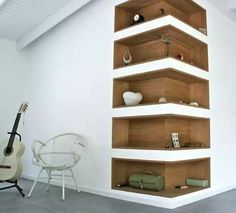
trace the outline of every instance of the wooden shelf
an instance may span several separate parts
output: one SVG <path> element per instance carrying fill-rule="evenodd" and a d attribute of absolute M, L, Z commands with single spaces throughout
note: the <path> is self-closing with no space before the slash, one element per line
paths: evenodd
<path fill-rule="evenodd" d="M 181 101 L 184 103 L 198 102 L 201 107 L 205 108 L 209 108 L 209 88 L 208 81 L 192 76 L 182 74 L 172 69 L 168 69 L 166 70 L 159 70 L 158 72 L 154 72 L 131 76 L 126 77 L 118 79 L 114 79 L 113 88 L 113 107 L 120 107 L 125 106 L 122 94 L 127 91 L 140 92 L 143 96 L 142 104 L 157 104 L 160 97 L 165 97 L 170 103 L 178 103 Z"/>
<path fill-rule="evenodd" d="M 144 16 L 146 22 L 155 19 L 168 15 L 171 15 L 191 26 L 196 29 L 203 28 L 207 28 L 206 19 L 206 10 L 201 7 L 191 0 L 148 0 L 150 1 L 142 0 L 131 0 L 119 5 L 115 9 L 115 32 L 132 26 L 133 18 L 135 14 L 140 14 Z M 161 9 L 165 11 L 163 15 Z"/>
<path fill-rule="evenodd" d="M 197 187 L 190 187 L 187 189 L 175 189 L 175 188 L 162 191 L 157 192 L 153 191 L 144 190 L 138 189 L 133 188 L 128 186 L 123 186 L 125 187 L 113 187 L 113 189 L 118 190 L 124 191 L 127 192 L 137 193 L 149 195 L 158 196 L 169 198 L 172 198 L 188 194 L 203 190 L 207 189 L 210 187 L 205 188 Z"/>
<path fill-rule="evenodd" d="M 170 26 L 163 27 L 134 36 L 126 38 L 121 40 L 115 41 L 114 47 L 115 51 L 114 58 L 114 68 L 124 67 L 123 58 L 124 54 L 127 50 L 131 52 L 132 58 L 132 63 L 128 66 L 170 57 L 177 58 L 178 54 L 182 53 L 184 58 L 183 61 L 185 62 L 198 67 L 206 71 L 208 71 L 207 46 L 208 45 L 196 39 L 181 31 L 176 28 L 169 25 Z M 166 35 L 170 40 L 170 45 L 164 44 L 161 40 L 161 35 Z"/>
<path fill-rule="evenodd" d="M 204 108 L 191 106 L 189 105 L 173 103 L 164 103 L 160 104 L 139 105 L 136 106 L 114 108 L 112 111 L 112 117 L 115 118 L 126 118 L 143 117 L 143 116 L 147 117 L 168 116 L 172 116 L 192 118 L 201 118 L 206 119 L 210 118 L 210 112 L 209 110 Z"/>
<path fill-rule="evenodd" d="M 159 28 L 166 26 L 171 25 L 180 30 L 183 31 L 193 37 L 207 44 L 208 44 L 208 36 L 195 29 L 176 18 L 170 15 L 166 15 L 168 16 L 164 16 L 158 19 L 155 19 L 151 21 L 145 22 L 141 24 L 135 25 L 132 27 L 126 28 L 120 31 L 114 33 L 114 40 L 120 40 L 125 38 L 129 36 L 134 36 L 138 34 L 140 34 L 144 32 Z"/>
<path fill-rule="evenodd" d="M 204 70 L 188 64 L 176 59 L 170 57 L 168 58 L 152 61 L 147 62 L 130 66 L 126 66 L 121 68 L 115 69 L 114 69 L 113 73 L 113 77 L 114 79 L 118 79 L 135 75 L 139 75 L 162 71 L 165 70 L 170 70 L 168 69 L 174 70 L 179 73 L 185 75 L 195 76 L 196 77 L 205 80 L 209 81 L 209 72 L 205 72 Z"/>
<path fill-rule="evenodd" d="M 141 160 L 158 161 L 167 162 L 171 162 L 189 160 L 208 158 L 211 156 L 211 152 L 209 148 L 206 147 L 202 148 L 179 148 L 177 149 L 172 147 L 168 149 L 162 148 L 157 149 L 156 147 L 143 147 L 127 146 L 125 147 L 113 148 L 112 151 L 112 157 L 118 159 L 126 159 Z"/>
<path fill-rule="evenodd" d="M 210 133 L 209 135 L 210 124 L 209 119 L 190 118 L 178 116 L 166 116 L 149 117 L 142 116 L 142 117 L 114 118 L 113 119 L 113 141 L 112 148 L 129 147 L 143 147 L 148 148 L 163 149 L 167 145 L 172 148 L 171 134 L 174 132 L 178 132 L 179 134 L 180 145 L 184 145 L 184 143 L 193 142 L 200 142 L 206 147 L 210 147 Z"/>
<path fill-rule="evenodd" d="M 185 190 L 175 189 L 175 185 L 185 185 L 185 178 L 190 178 L 207 179 L 210 183 L 210 159 L 208 158 L 195 160 L 175 162 L 162 162 L 144 161 L 140 161 L 121 159 L 112 159 L 112 188 L 114 189 L 138 193 L 160 196 L 169 197 L 175 197 L 205 189 L 207 188 L 191 187 Z M 137 173 L 144 172 L 146 171 L 150 171 L 157 175 L 162 175 L 165 179 L 165 191 L 156 192 L 136 189 L 129 187 L 128 180 L 131 175 Z M 119 184 L 125 187 L 117 187 L 118 183 Z"/>

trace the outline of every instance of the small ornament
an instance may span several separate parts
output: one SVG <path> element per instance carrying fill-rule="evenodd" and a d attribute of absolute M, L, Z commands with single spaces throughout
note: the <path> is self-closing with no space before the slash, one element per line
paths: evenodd
<path fill-rule="evenodd" d="M 172 133 L 172 141 L 174 148 L 180 148 L 179 137 L 178 133 Z"/>
<path fill-rule="evenodd" d="M 126 50 L 123 57 L 123 61 L 125 65 L 129 65 L 132 61 L 132 57 L 130 51 L 128 50 Z"/>
<path fill-rule="evenodd" d="M 198 30 L 202 33 L 206 35 L 207 35 L 207 29 L 205 28 L 199 28 Z"/>
<path fill-rule="evenodd" d="M 184 56 L 183 53 L 178 53 L 176 56 L 176 58 L 180 60 L 184 60 Z"/>
<path fill-rule="evenodd" d="M 160 97 L 162 98 L 159 98 L 159 103 L 166 103 L 167 101 L 168 100 L 164 97 Z"/>
<path fill-rule="evenodd" d="M 145 20 L 144 16 L 143 16 L 140 14 L 135 14 L 133 18 L 133 22 L 132 25 L 138 24 L 144 22 Z"/>
<path fill-rule="evenodd" d="M 166 44 L 170 44 L 170 41 L 169 37 L 163 34 L 161 34 L 161 41 Z"/>
<path fill-rule="evenodd" d="M 167 45 L 167 58 L 169 56 L 169 52 L 170 38 L 169 37 L 163 34 L 159 35 L 162 37 L 160 38 L 163 43 Z"/>
<path fill-rule="evenodd" d="M 165 14 L 165 9 L 161 8 L 162 9 L 159 9 L 161 13 L 162 16 L 166 15 Z"/>
<path fill-rule="evenodd" d="M 189 105 L 197 107 L 200 105 L 196 102 L 191 102 Z"/>
<path fill-rule="evenodd" d="M 123 93 L 123 98 L 126 106 L 133 106 L 137 105 L 142 101 L 143 97 L 141 93 L 136 93 L 129 91 Z"/>

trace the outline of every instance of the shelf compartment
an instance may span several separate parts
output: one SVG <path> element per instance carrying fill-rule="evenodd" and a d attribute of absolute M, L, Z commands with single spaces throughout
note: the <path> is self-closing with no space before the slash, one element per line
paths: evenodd
<path fill-rule="evenodd" d="M 130 37 L 121 40 L 115 41 L 114 46 L 115 53 L 114 54 L 114 69 L 120 68 L 125 66 L 123 62 L 123 57 L 126 51 L 130 51 L 132 58 L 132 63 L 128 66 L 161 59 L 166 58 L 172 57 L 177 59 L 177 55 L 181 53 L 184 57 L 183 62 L 187 63 L 200 68 L 206 71 L 208 70 L 208 57 L 207 44 L 200 41 L 170 25 L 150 31 Z M 161 41 L 161 35 L 166 35 L 170 40 L 170 45 L 165 44 Z"/>
<path fill-rule="evenodd" d="M 201 7 L 191 0 L 148 0 L 150 1 L 142 0 L 131 0 L 116 6 L 115 11 L 115 32 L 132 26 L 133 18 L 135 14 L 142 14 L 145 18 L 145 22 L 162 17 L 167 15 L 171 15 L 196 29 L 203 28 L 207 29 L 206 16 L 206 10 Z M 165 13 L 162 13 L 161 9 L 164 9 Z"/>
<path fill-rule="evenodd" d="M 193 160 L 174 162 L 147 161 L 142 161 L 122 159 L 118 159 L 112 158 L 112 188 L 115 189 L 125 191 L 145 194 L 158 196 L 169 197 L 171 198 L 201 190 L 205 189 L 207 188 L 195 187 L 191 187 L 185 190 L 175 189 L 175 185 L 185 185 L 185 178 L 190 178 L 207 179 L 210 183 L 210 158 L 199 159 L 197 160 Z M 152 191 L 135 189 L 131 187 L 129 187 L 128 180 L 131 175 L 135 173 L 145 172 L 150 171 L 157 175 L 161 175 L 165 177 L 165 190 L 157 192 Z M 119 183 L 122 187 L 116 187 Z"/>
<path fill-rule="evenodd" d="M 179 133 L 179 140 L 182 147 L 186 143 L 200 143 L 206 148 L 210 148 L 210 123 L 209 119 L 197 118 L 190 117 L 174 116 L 167 115 L 163 116 L 145 116 L 135 117 L 117 118 L 113 118 L 113 122 L 112 147 L 115 148 L 130 147 L 134 148 L 163 150 L 167 146 L 172 147 L 171 133 L 175 132 Z"/>
<path fill-rule="evenodd" d="M 114 79 L 113 86 L 113 107 L 126 107 L 123 98 L 123 93 L 127 91 L 139 92 L 143 95 L 143 99 L 141 103 L 145 105 L 150 104 L 158 104 L 159 98 L 164 97 L 171 103 L 178 103 L 181 101 L 184 103 L 188 104 L 192 102 L 198 102 L 200 107 L 209 108 L 209 85 L 208 81 L 193 76 L 185 75 L 175 70 L 171 69 L 168 69 L 155 72 L 146 73 L 138 75 L 123 77 L 125 78 Z"/>

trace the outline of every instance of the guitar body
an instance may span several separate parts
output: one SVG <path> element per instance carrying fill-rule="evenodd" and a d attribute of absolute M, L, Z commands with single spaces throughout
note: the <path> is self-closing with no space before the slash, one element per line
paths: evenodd
<path fill-rule="evenodd" d="M 0 171 L 0 181 L 4 181 L 9 180 L 14 182 L 14 181 L 18 180 L 21 175 L 22 171 L 22 165 L 21 158 L 24 152 L 25 148 L 24 144 L 18 140 L 16 139 L 14 139 L 13 147 L 13 151 L 11 155 L 7 156 L 4 155 L 4 151 L 8 143 L 8 141 L 5 141 L 0 144 L 0 166 L 1 164 Z M 7 167 L 11 167 L 9 168 L 1 168 L 5 166 Z"/>

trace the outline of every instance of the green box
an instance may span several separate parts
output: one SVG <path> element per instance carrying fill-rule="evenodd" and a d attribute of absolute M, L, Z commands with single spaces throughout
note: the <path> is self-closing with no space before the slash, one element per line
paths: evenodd
<path fill-rule="evenodd" d="M 203 187 L 204 188 L 209 186 L 209 184 L 208 180 L 204 179 L 189 178 L 187 178 L 186 181 L 186 185 L 191 186 L 199 187 Z"/>
<path fill-rule="evenodd" d="M 129 180 L 129 184 L 130 186 L 135 188 L 148 190 L 155 191 L 160 191 L 164 190 L 165 186 L 165 180 L 163 176 L 160 176 L 148 174 L 144 174 L 138 173 L 139 174 L 134 174 L 130 176 Z"/>

